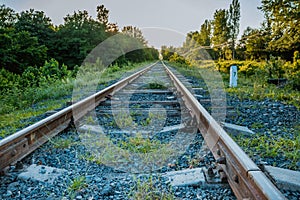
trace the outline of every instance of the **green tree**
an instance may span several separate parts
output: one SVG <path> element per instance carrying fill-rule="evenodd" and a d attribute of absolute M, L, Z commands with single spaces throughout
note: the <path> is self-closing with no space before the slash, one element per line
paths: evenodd
<path fill-rule="evenodd" d="M 26 31 L 17 32 L 13 29 L 0 29 L 0 41 L 1 45 L 0 52 L 0 60 L 1 66 L 9 71 L 20 74 L 29 66 L 38 66 L 42 65 L 44 61 L 47 57 L 47 49 L 45 45 L 39 45 L 37 37 L 33 37 Z"/>
<path fill-rule="evenodd" d="M 229 14 L 228 22 L 230 31 L 229 36 L 230 34 L 231 45 L 230 43 L 232 54 L 232 59 L 235 59 L 235 46 L 237 37 L 239 33 L 239 29 L 240 11 L 240 4 L 238 0 L 233 0 L 231 4 L 230 3 Z"/>
<path fill-rule="evenodd" d="M 268 44 L 271 39 L 269 35 L 265 30 L 259 29 L 255 29 L 248 27 L 247 27 L 243 34 L 241 39 L 240 42 L 240 46 L 243 46 L 245 50 L 245 57 L 248 59 L 256 59 L 263 60 L 268 59 L 270 52 L 268 49 Z"/>
<path fill-rule="evenodd" d="M 166 46 L 162 46 L 161 49 L 161 55 L 162 55 L 164 60 L 169 60 L 172 55 L 176 52 L 176 48 L 172 46 L 168 47 Z"/>
<path fill-rule="evenodd" d="M 293 54 L 295 50 L 300 49 L 300 0 L 262 0 L 262 6 L 259 8 L 264 12 L 267 23 L 271 25 L 271 31 L 270 35 L 272 39 L 269 43 L 268 47 L 271 51 L 275 52 L 279 55 L 288 60 L 292 60 Z"/>
<path fill-rule="evenodd" d="M 113 35 L 118 33 L 119 31 L 118 25 L 115 23 L 108 23 L 106 30 L 107 32 Z"/>
<path fill-rule="evenodd" d="M 15 11 L 13 9 L 9 8 L 4 5 L 1 5 L 0 8 L 0 28 L 9 28 L 13 27 L 16 21 L 17 16 L 16 15 Z"/>
<path fill-rule="evenodd" d="M 145 46 L 147 46 L 147 42 L 143 35 L 142 31 L 139 28 L 131 26 L 125 26 L 124 28 L 123 26 L 122 33 L 124 33 L 126 35 L 131 36 L 129 37 L 135 38 L 139 41 Z"/>
<path fill-rule="evenodd" d="M 106 29 L 108 27 L 108 23 L 109 11 L 108 9 L 103 6 L 105 5 L 100 5 L 98 6 L 97 7 L 97 18 L 98 22 L 104 25 Z"/>
<path fill-rule="evenodd" d="M 152 55 L 153 51 L 147 50 L 147 42 L 143 35 L 142 31 L 139 28 L 131 26 L 125 26 L 124 28 L 123 26 L 122 33 L 127 37 L 124 37 L 123 48 L 126 49 L 128 45 L 129 46 L 133 46 L 140 48 L 131 52 L 126 53 L 123 58 L 124 59 L 127 61 L 136 62 L 141 62 L 149 59 L 152 60 L 154 55 Z M 120 59 L 117 61 L 120 62 Z"/>
<path fill-rule="evenodd" d="M 213 28 L 212 44 L 213 44 L 215 50 L 218 52 L 219 56 L 220 57 L 224 56 L 224 46 L 225 48 L 228 44 L 228 40 L 230 36 L 230 30 L 228 24 L 228 12 L 224 9 L 219 9 L 214 13 Z"/>
<path fill-rule="evenodd" d="M 55 39 L 54 36 L 55 33 L 53 25 L 50 18 L 46 16 L 44 12 L 42 11 L 36 11 L 33 9 L 28 10 L 24 11 L 17 15 L 17 21 L 15 24 L 15 28 L 17 32 L 26 31 L 32 36 L 37 38 L 39 43 L 39 44 L 44 45 L 49 49 L 53 50 L 52 41 Z M 50 57 L 53 55 L 50 51 L 51 56 Z"/>
<path fill-rule="evenodd" d="M 211 37 L 212 31 L 211 22 L 209 20 L 205 20 L 203 24 L 201 26 L 199 34 L 199 39 L 196 41 L 202 46 L 210 46 L 211 44 Z"/>
<path fill-rule="evenodd" d="M 79 11 L 72 14 L 74 15 L 67 15 L 64 19 L 64 24 L 59 26 L 56 34 L 58 39 L 54 44 L 57 48 L 54 57 L 59 63 L 63 63 L 72 69 L 75 65 L 81 65 L 83 61 L 89 52 L 99 44 L 107 38 L 106 28 L 105 25 L 94 19 L 89 15 L 87 11 Z"/>

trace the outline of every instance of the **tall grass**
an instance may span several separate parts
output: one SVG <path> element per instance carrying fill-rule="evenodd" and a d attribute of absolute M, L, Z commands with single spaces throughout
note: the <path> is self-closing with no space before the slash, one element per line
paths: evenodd
<path fill-rule="evenodd" d="M 76 79 L 76 73 L 72 72 L 66 73 L 66 76 L 60 77 L 51 77 L 47 75 L 42 75 L 37 69 L 37 74 L 35 74 L 31 71 L 24 75 L 15 75 L 1 69 L 0 78 L 0 139 L 11 134 L 41 119 L 38 116 L 49 110 L 57 109 L 65 106 L 67 102 L 72 100 L 74 86 L 83 85 L 87 84 L 89 80 L 95 84 L 107 86 L 108 82 L 122 77 L 125 73 L 136 69 L 146 65 L 147 63 L 134 64 L 130 63 L 125 66 L 112 66 L 101 71 L 101 73 L 93 73 L 93 70 L 86 72 L 85 79 Z M 51 65 L 56 69 L 58 64 L 53 60 Z M 45 71 L 43 67 L 39 69 L 42 73 Z M 50 64 L 46 62 L 48 69 Z"/>

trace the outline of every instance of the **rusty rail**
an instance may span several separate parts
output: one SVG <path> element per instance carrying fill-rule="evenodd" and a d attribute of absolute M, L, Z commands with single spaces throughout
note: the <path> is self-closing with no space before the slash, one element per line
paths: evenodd
<path fill-rule="evenodd" d="M 15 163 L 28 155 L 50 139 L 67 128 L 72 120 L 77 121 L 87 113 L 96 107 L 101 101 L 105 99 L 107 95 L 111 95 L 125 86 L 143 74 L 156 64 L 155 63 L 147 67 L 116 83 L 66 108 L 40 121 L 5 138 L 0 141 L 0 171 L 2 171 L 8 166 Z"/>
<path fill-rule="evenodd" d="M 215 158 L 225 173 L 228 181 L 234 193 L 238 199 L 266 199 L 275 200 L 286 199 L 283 195 L 269 179 L 265 175 L 259 168 L 246 154 L 232 139 L 216 121 L 212 117 L 190 92 L 167 67 L 163 62 L 166 71 L 169 75 L 178 91 L 180 92 L 185 105 L 191 112 L 192 117 L 196 120 L 198 128 L 203 136 L 209 148 L 212 152 Z"/>

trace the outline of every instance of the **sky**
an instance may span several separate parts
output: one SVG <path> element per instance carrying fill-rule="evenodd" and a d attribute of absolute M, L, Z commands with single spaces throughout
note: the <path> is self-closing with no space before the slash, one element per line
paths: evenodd
<path fill-rule="evenodd" d="M 109 21 L 118 25 L 120 29 L 124 26 L 132 25 L 140 28 L 151 46 L 159 47 L 163 45 L 181 46 L 185 39 L 185 35 L 189 32 L 194 31 L 199 31 L 201 24 L 207 19 L 213 19 L 214 12 L 218 9 L 228 9 L 232 0 L 145 0 L 50 0 L 0 0 L 0 4 L 4 4 L 18 12 L 32 8 L 44 11 L 47 16 L 51 18 L 53 23 L 57 25 L 63 23 L 63 17 L 78 10 L 87 10 L 89 14 L 95 17 L 97 5 L 103 4 L 109 11 Z M 263 20 L 263 13 L 256 8 L 260 5 L 261 0 L 240 0 L 241 6 L 240 36 L 247 27 L 258 28 Z"/>

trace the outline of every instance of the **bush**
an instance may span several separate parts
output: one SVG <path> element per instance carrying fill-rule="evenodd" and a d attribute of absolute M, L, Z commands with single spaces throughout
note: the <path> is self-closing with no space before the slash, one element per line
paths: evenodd
<path fill-rule="evenodd" d="M 267 62 L 265 68 L 268 72 L 269 76 L 269 78 L 283 78 L 284 72 L 285 74 L 284 65 L 284 61 L 279 57 L 275 58 L 277 57 L 270 56 L 270 60 L 268 61 Z"/>
<path fill-rule="evenodd" d="M 8 113 L 14 110 L 19 109 L 30 106 L 37 102 L 45 99 L 49 99 L 62 96 L 68 93 L 70 90 L 69 84 L 67 84 L 66 88 L 62 88 L 62 80 L 70 77 L 71 73 L 67 69 L 67 67 L 63 65 L 60 67 L 58 62 L 52 58 L 49 62 L 46 61 L 44 66 L 39 68 L 30 66 L 23 72 L 21 76 L 8 71 L 4 69 L 0 69 L 0 85 L 1 99 L 0 104 L 2 105 L 0 109 L 1 114 Z M 61 88 L 57 90 L 53 88 Z"/>
<path fill-rule="evenodd" d="M 9 71 L 2 68 L 1 70 L 0 68 L 0 91 L 12 90 L 13 88 L 17 87 L 20 81 L 20 76 L 16 74 L 14 74 L 10 72 Z"/>
<path fill-rule="evenodd" d="M 294 73 L 290 76 L 290 80 L 289 84 L 291 85 L 293 89 L 300 91 L 300 70 Z"/>
<path fill-rule="evenodd" d="M 22 74 L 20 81 L 20 85 L 23 87 L 29 87 L 38 86 L 39 84 L 39 79 L 41 76 L 41 74 L 38 68 L 33 67 L 29 66 L 31 67 L 27 67 L 25 71 Z"/>
<path fill-rule="evenodd" d="M 253 75 L 257 73 L 263 73 L 263 64 L 259 62 L 253 61 L 246 61 L 244 62 L 243 62 L 239 69 L 239 73 L 240 72 L 243 74 L 247 77 Z"/>
<path fill-rule="evenodd" d="M 190 62 L 184 58 L 185 57 L 179 55 L 175 52 L 169 59 L 170 62 L 173 62 L 181 64 L 190 65 Z"/>
<path fill-rule="evenodd" d="M 63 79 L 69 75 L 71 73 L 67 70 L 67 66 L 64 65 L 64 63 L 61 67 L 59 64 L 55 59 L 51 59 L 48 63 L 47 60 L 44 65 L 40 69 L 42 76 L 47 77 L 49 79 Z"/>

